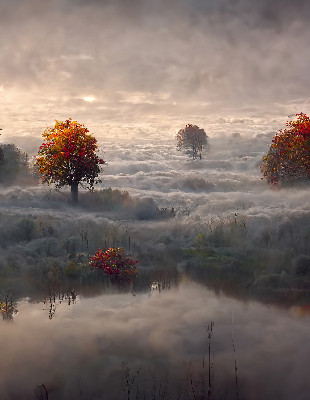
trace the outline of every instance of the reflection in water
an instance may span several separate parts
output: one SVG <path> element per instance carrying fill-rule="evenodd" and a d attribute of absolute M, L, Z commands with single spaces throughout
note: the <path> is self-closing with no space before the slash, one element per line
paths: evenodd
<path fill-rule="evenodd" d="M 4 295 L 0 296 L 0 312 L 2 316 L 3 320 L 9 321 L 13 321 L 13 316 L 18 313 L 18 311 L 16 307 L 16 302 L 13 302 L 11 293 L 7 292 Z"/>
<path fill-rule="evenodd" d="M 17 398 L 33 400 L 33 390 L 43 384 L 47 391 L 49 400 L 86 399 L 106 399 L 111 400 L 144 398 L 173 399 L 261 399 L 306 400 L 310 391 L 308 342 L 310 316 L 298 317 L 295 311 L 271 307 L 252 302 L 241 302 L 221 295 L 217 296 L 202 286 L 184 281 L 178 288 L 172 287 L 168 290 L 142 293 L 135 296 L 115 290 L 90 298 L 83 298 L 73 307 L 59 307 L 51 320 L 45 319 L 41 304 L 21 302 L 18 307 L 20 311 L 13 324 L 1 324 L 1 343 L 0 374 L 0 387 L 1 399 L 8 400 Z M 238 394 L 236 398 L 236 360 L 234 349 L 238 350 Z"/>
<path fill-rule="evenodd" d="M 64 293 L 60 292 L 51 294 L 51 295 L 44 299 L 43 303 L 48 306 L 47 311 L 48 309 L 49 319 L 52 319 L 54 314 L 55 314 L 57 306 L 61 304 L 62 302 L 66 301 L 69 306 L 76 303 L 76 300 L 77 296 L 74 289 L 71 289 L 71 290 Z M 43 308 L 44 311 L 47 308 Z"/>
<path fill-rule="evenodd" d="M 180 279 L 180 275 L 177 270 L 176 268 L 171 268 L 161 269 L 157 268 L 151 275 L 152 279 L 151 288 L 151 290 L 157 290 L 159 291 L 168 289 L 168 290 L 172 287 L 177 287 L 179 283 Z"/>
<path fill-rule="evenodd" d="M 35 395 L 35 399 L 40 400 L 48 400 L 48 392 L 44 384 L 43 384 L 39 386 L 34 390 Z"/>
<path fill-rule="evenodd" d="M 211 396 L 211 370 L 213 366 L 211 363 L 211 340 L 213 333 L 213 329 L 214 323 L 212 320 L 211 324 L 206 327 L 208 342 L 208 383 L 208 398 L 212 397 Z M 203 366 L 204 368 L 204 365 Z"/>

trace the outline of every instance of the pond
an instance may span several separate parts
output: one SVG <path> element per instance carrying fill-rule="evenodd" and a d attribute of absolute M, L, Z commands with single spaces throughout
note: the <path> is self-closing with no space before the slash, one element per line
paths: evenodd
<path fill-rule="evenodd" d="M 226 297 L 222 292 L 216 293 L 183 277 L 179 285 L 159 291 L 154 284 L 150 292 L 134 294 L 108 288 L 95 296 L 79 296 L 71 301 L 58 302 L 56 312 L 49 319 L 49 305 L 42 302 L 31 303 L 25 300 L 17 304 L 18 312 L 11 321 L 1 321 L 0 393 L 3 400 L 20 399 L 118 399 L 283 399 L 308 399 L 310 391 L 309 338 L 310 313 L 308 307 L 295 306 L 289 308 L 267 305 L 252 301 L 242 301 Z"/>

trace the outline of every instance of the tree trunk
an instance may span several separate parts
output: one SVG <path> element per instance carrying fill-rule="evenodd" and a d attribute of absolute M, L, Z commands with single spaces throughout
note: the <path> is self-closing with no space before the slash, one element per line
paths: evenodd
<path fill-rule="evenodd" d="M 71 190 L 72 202 L 75 206 L 78 202 L 78 183 L 72 183 L 71 186 Z"/>

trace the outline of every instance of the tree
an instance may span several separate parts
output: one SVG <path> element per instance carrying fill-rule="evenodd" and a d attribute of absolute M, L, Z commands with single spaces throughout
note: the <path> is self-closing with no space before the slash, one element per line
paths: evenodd
<path fill-rule="evenodd" d="M 202 159 L 202 153 L 203 147 L 208 145 L 208 138 L 206 132 L 202 129 L 195 125 L 188 124 L 185 128 L 179 130 L 176 136 L 177 144 L 176 146 L 178 150 L 187 149 L 186 153 L 190 155 L 193 159 Z"/>
<path fill-rule="evenodd" d="M 139 261 L 135 261 L 127 256 L 126 258 L 125 250 L 121 248 L 109 248 L 104 252 L 100 249 L 96 252 L 89 263 L 90 269 L 101 270 L 106 274 L 110 276 L 117 281 L 130 281 L 139 274 L 135 265 Z"/>
<path fill-rule="evenodd" d="M 102 181 L 97 178 L 100 171 L 100 164 L 106 163 L 97 156 L 98 147 L 96 139 L 91 135 L 85 126 L 70 119 L 63 122 L 55 120 L 55 126 L 52 128 L 47 128 L 42 135 L 45 141 L 40 147 L 36 160 L 36 164 L 39 168 L 39 173 L 44 183 L 55 183 L 57 190 L 67 185 L 71 187 L 72 203 L 78 203 L 78 188 L 79 184 L 85 185 L 89 190 L 93 190 L 94 184 Z"/>
<path fill-rule="evenodd" d="M 284 183 L 301 180 L 310 180 L 310 118 L 305 114 L 301 113 L 296 115 L 298 120 L 292 121 L 287 121 L 286 125 L 288 128 L 279 131 L 274 137 L 269 150 L 266 156 L 264 156 L 262 164 L 260 166 L 261 171 L 268 182 L 273 184 Z"/>
<path fill-rule="evenodd" d="M 0 182 L 4 184 L 10 184 L 17 180 L 15 179 L 22 178 L 20 179 L 26 178 L 30 176 L 30 170 L 28 162 L 28 158 L 27 154 L 23 152 L 19 149 L 13 144 L 2 144 L 0 147 Z"/>

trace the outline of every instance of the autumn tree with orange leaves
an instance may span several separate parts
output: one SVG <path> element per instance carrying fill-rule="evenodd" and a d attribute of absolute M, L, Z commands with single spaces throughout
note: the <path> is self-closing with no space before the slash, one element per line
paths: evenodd
<path fill-rule="evenodd" d="M 293 121 L 287 121 L 286 125 L 288 128 L 279 131 L 273 139 L 269 150 L 267 154 L 263 159 L 263 162 L 260 167 L 264 177 L 267 179 L 268 183 L 276 184 L 300 180 L 310 180 L 310 119 L 306 114 L 300 113 L 296 115 L 297 119 Z"/>
<path fill-rule="evenodd" d="M 64 122 L 55 120 L 55 126 L 52 128 L 47 128 L 42 135 L 44 139 L 44 143 L 40 147 L 36 161 L 43 183 L 54 183 L 57 189 L 67 186 L 71 187 L 72 202 L 76 204 L 78 201 L 78 188 L 80 184 L 92 191 L 95 183 L 101 182 L 98 178 L 100 171 L 100 165 L 106 163 L 97 156 L 98 147 L 96 139 L 91 135 L 86 127 L 70 118 Z"/>

